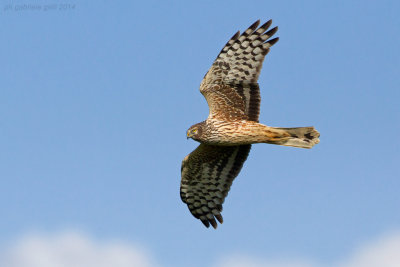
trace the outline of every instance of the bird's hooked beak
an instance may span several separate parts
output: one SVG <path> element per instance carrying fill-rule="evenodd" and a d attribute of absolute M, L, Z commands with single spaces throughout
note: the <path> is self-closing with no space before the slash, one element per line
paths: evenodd
<path fill-rule="evenodd" d="M 187 131 L 187 141 L 190 137 L 190 131 Z"/>

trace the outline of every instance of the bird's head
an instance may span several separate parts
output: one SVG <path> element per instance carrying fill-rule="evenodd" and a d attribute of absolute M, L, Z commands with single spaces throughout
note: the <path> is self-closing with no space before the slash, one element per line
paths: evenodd
<path fill-rule="evenodd" d="M 197 141 L 200 141 L 200 136 L 201 138 L 203 128 L 201 127 L 203 126 L 201 122 L 190 127 L 187 131 L 187 138 L 191 138 Z"/>

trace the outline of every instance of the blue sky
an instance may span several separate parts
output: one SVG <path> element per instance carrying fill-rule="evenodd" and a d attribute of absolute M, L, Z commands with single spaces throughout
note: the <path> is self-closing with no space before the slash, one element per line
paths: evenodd
<path fill-rule="evenodd" d="M 44 10 L 52 1 L 1 1 L 0 18 L 0 150 L 0 214 L 0 242 L 4 247 L 30 232 L 56 233 L 72 229 L 86 234 L 97 240 L 116 240 L 136 244 L 150 251 L 160 266 L 203 266 L 213 264 L 226 255 L 247 255 L 265 259 L 313 259 L 324 264 L 331 264 L 345 258 L 357 247 L 380 236 L 400 230 L 400 170 L 400 140 L 397 135 L 400 131 L 400 48 L 398 1 L 168 1 L 99 1 L 95 2 L 71 0 L 68 7 Z M 257 19 L 265 21 L 271 17 L 281 39 L 267 57 L 259 80 L 262 99 L 260 121 L 268 125 L 286 127 L 314 125 L 321 132 L 321 143 L 310 150 L 268 145 L 255 145 L 241 173 L 234 183 L 224 205 L 224 223 L 217 230 L 207 229 L 191 215 L 179 198 L 180 166 L 183 157 L 198 145 L 186 139 L 186 128 L 207 118 L 208 107 L 198 89 L 202 78 L 225 43 L 238 30 L 244 30 Z M 40 10 L 22 9 L 21 4 L 37 4 Z"/>

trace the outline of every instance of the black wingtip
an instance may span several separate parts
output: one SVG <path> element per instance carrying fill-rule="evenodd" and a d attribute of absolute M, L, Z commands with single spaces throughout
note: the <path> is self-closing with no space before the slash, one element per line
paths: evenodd
<path fill-rule="evenodd" d="M 260 23 L 260 19 L 259 19 L 251 25 L 248 29 L 250 29 L 254 31 L 258 26 Z"/>
<path fill-rule="evenodd" d="M 265 33 L 263 34 L 269 36 L 273 36 L 278 30 L 278 26 L 277 26 L 273 28 L 272 29 Z"/>
<path fill-rule="evenodd" d="M 272 39 L 267 42 L 268 43 L 272 46 L 273 45 L 279 41 L 279 37 L 275 37 L 277 38 Z"/>
<path fill-rule="evenodd" d="M 215 216 L 215 217 L 219 222 L 220 223 L 222 224 L 223 223 L 223 219 L 222 215 L 218 214 L 213 216 Z"/>
<path fill-rule="evenodd" d="M 217 229 L 218 224 L 217 223 L 215 219 L 213 218 L 214 219 L 209 219 L 209 221 L 215 230 L 216 229 Z"/>
<path fill-rule="evenodd" d="M 260 25 L 260 29 L 262 29 L 266 30 L 270 27 L 272 23 L 272 19 L 269 20 L 261 26 Z"/>
<path fill-rule="evenodd" d="M 201 220 L 202 223 L 208 228 L 209 228 L 210 224 L 208 220 Z"/>

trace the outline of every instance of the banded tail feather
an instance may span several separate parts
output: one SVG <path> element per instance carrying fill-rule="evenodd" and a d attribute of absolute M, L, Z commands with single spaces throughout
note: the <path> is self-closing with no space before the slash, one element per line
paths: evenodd
<path fill-rule="evenodd" d="M 306 148 L 308 149 L 319 143 L 319 139 L 320 133 L 313 127 L 302 127 L 290 128 L 270 127 L 273 129 L 280 130 L 284 131 L 286 136 L 288 135 L 290 136 L 282 138 L 282 141 L 275 143 L 281 145 L 285 146 L 289 146 L 302 148 Z"/>

